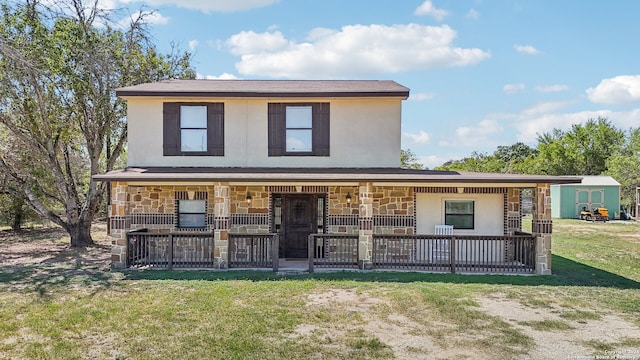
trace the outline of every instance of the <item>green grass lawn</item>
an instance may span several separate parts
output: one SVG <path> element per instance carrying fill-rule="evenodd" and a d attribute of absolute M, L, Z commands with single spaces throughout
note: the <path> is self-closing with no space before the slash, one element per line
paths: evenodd
<path fill-rule="evenodd" d="M 467 275 L 385 272 L 352 273 L 348 272 L 282 276 L 263 271 L 175 271 L 85 272 L 82 265 L 71 259 L 55 266 L 45 263 L 16 268 L 0 264 L 0 359 L 343 359 L 436 358 L 436 353 L 417 346 L 406 346 L 400 354 L 393 334 L 403 328 L 403 337 L 420 339 L 439 351 L 438 358 L 459 358 L 466 354 L 494 358 L 527 358 L 537 345 L 522 327 L 553 333 L 571 332 L 574 323 L 596 321 L 608 314 L 614 314 L 640 325 L 640 223 L 591 223 L 558 219 L 554 223 L 553 276 Z M 519 327 L 481 310 L 478 299 L 496 294 L 534 309 L 557 313 L 558 320 L 523 321 Z M 613 343 L 605 341 L 585 341 L 584 345 L 597 354 L 619 348 L 640 349 L 640 341 L 626 338 Z"/>

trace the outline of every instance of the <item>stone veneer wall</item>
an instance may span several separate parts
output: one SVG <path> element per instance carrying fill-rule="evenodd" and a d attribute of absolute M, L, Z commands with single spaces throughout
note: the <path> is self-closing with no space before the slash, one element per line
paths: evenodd
<path fill-rule="evenodd" d="M 127 232 L 139 229 L 146 229 L 150 232 L 169 231 L 179 230 L 184 231 L 210 233 L 216 226 L 216 221 L 220 225 L 215 216 L 215 206 L 214 186 L 193 185 L 187 186 L 150 186 L 129 185 L 125 182 L 113 182 L 112 187 L 112 204 L 109 212 L 112 246 L 112 268 L 122 268 L 126 267 Z M 178 220 L 176 211 L 177 201 L 182 199 L 192 199 L 205 200 L 207 214 L 205 218 L 206 229 L 177 229 Z M 220 248 L 216 246 L 215 257 L 221 259 Z M 177 247 L 181 247 L 178 242 Z"/>
<path fill-rule="evenodd" d="M 508 188 L 506 195 L 505 204 L 505 235 L 513 235 L 522 229 L 522 213 L 521 200 L 522 200 L 520 188 Z"/>
<path fill-rule="evenodd" d="M 534 194 L 533 201 L 533 210 L 532 231 L 536 238 L 536 255 L 535 259 L 536 263 L 536 274 L 541 275 L 547 275 L 551 274 L 551 264 L 552 228 L 551 207 L 550 184 L 537 184 Z"/>
<path fill-rule="evenodd" d="M 269 233 L 271 215 L 270 211 L 271 205 L 271 197 L 267 186 L 231 186 L 230 205 L 230 224 L 229 231 L 233 233 L 247 233 L 252 234 Z M 247 203 L 247 194 L 251 195 L 251 202 Z"/>
<path fill-rule="evenodd" d="M 414 187 L 383 187 L 377 186 L 373 188 L 373 202 L 372 206 L 373 216 L 373 234 L 382 234 L 413 235 L 415 231 L 415 208 Z"/>
<path fill-rule="evenodd" d="M 326 221 L 328 233 L 355 235 L 359 234 L 359 212 L 358 197 L 359 199 L 358 187 L 352 186 L 330 186 L 328 190 L 326 208 L 325 210 L 327 215 Z M 346 202 L 347 195 L 351 195 L 351 203 Z"/>

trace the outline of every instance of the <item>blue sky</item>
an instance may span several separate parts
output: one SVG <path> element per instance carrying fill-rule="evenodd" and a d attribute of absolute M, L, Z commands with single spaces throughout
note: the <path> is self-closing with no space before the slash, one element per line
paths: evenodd
<path fill-rule="evenodd" d="M 125 0 L 99 0 L 102 7 L 119 10 L 124 22 L 127 14 L 155 10 L 148 18 L 156 44 L 164 51 L 168 51 L 172 42 L 195 54 L 193 64 L 201 78 L 274 79 L 391 79 L 411 89 L 411 97 L 403 104 L 402 147 L 413 151 L 429 169 L 451 159 L 460 159 L 475 151 L 492 153 L 498 145 L 510 145 L 520 141 L 535 146 L 537 134 L 604 116 L 622 130 L 640 125 L 640 1 L 529 0 Z"/>

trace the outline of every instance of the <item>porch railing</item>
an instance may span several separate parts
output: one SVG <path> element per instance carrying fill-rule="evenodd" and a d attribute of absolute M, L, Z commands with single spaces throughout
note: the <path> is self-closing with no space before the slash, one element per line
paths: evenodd
<path fill-rule="evenodd" d="M 191 232 L 171 232 L 155 233 L 143 231 L 135 231 L 127 233 L 127 267 L 177 268 L 208 268 L 215 267 L 214 246 L 213 233 Z"/>
<path fill-rule="evenodd" d="M 309 263 L 309 271 L 313 272 L 314 267 L 321 268 L 344 268 L 342 269 L 352 268 L 357 269 L 359 266 L 359 239 L 358 235 L 330 234 L 311 234 L 308 239 Z"/>
<path fill-rule="evenodd" d="M 460 272 L 535 273 L 535 239 L 534 235 L 499 236 L 421 235 L 374 235 L 373 241 L 372 264 L 375 269 L 406 269 L 432 271 L 449 271 L 453 273 Z"/>
<path fill-rule="evenodd" d="M 237 234 L 228 234 L 229 243 L 228 248 L 228 260 L 229 268 L 271 268 L 275 271 L 278 271 L 279 247 L 279 235 L 275 233 L 261 234 Z"/>

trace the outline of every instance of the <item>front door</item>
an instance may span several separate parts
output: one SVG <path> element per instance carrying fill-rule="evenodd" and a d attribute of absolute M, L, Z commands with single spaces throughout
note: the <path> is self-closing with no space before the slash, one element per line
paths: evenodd
<path fill-rule="evenodd" d="M 303 194 L 289 194 L 282 196 L 283 238 L 281 238 L 281 253 L 286 258 L 307 258 L 308 254 L 308 236 L 312 233 L 317 231 L 316 227 L 317 215 L 317 198 L 315 195 Z"/>

